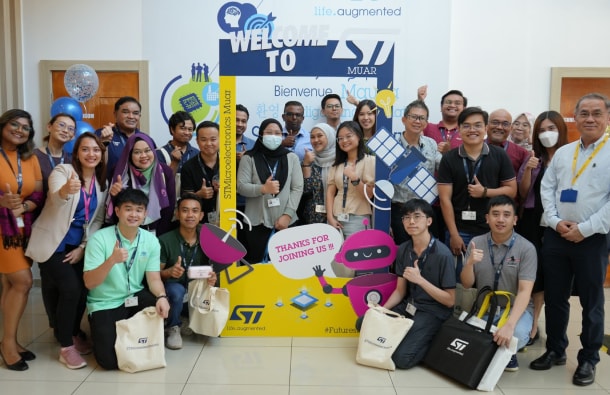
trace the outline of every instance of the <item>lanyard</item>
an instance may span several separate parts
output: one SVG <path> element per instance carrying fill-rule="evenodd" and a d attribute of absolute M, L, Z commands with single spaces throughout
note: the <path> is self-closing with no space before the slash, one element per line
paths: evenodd
<path fill-rule="evenodd" d="M 573 186 L 577 180 L 596 155 L 606 143 L 610 135 L 606 134 L 604 140 L 598 145 L 576 173 L 576 165 L 580 147 L 580 143 L 576 144 L 575 152 L 573 157 L 572 168 L 572 172 L 573 176 L 572 178 L 571 185 Z"/>
<path fill-rule="evenodd" d="M 444 127 L 439 127 L 439 130 L 441 134 L 442 138 L 442 140 L 446 142 L 450 142 L 452 140 L 453 134 L 452 132 Z"/>
<path fill-rule="evenodd" d="M 513 234 L 507 250 L 500 262 L 495 274 L 494 281 L 494 286 L 493 291 L 497 290 L 498 285 L 501 272 L 505 260 L 508 254 L 512 248 L 515 242 L 515 235 Z M 490 256 L 492 267 L 495 266 L 495 260 L 493 250 L 493 244 L 490 235 L 488 238 L 488 248 Z M 512 261 L 514 261 L 514 257 L 511 257 Z"/>
<path fill-rule="evenodd" d="M 420 269 L 421 270 L 422 270 L 424 265 L 431 250 L 431 249 L 435 242 L 435 238 L 432 236 L 430 241 L 426 249 L 422 254 L 421 256 L 417 256 L 413 257 L 413 253 L 412 255 L 413 250 L 409 251 L 410 258 L 412 262 L 418 261 L 418 265 Z"/>
<path fill-rule="evenodd" d="M 468 164 L 466 158 L 461 158 L 463 159 L 463 163 L 465 174 L 466 174 L 467 184 L 472 184 L 481 166 L 483 160 L 483 156 L 481 156 L 476 162 L 474 167 L 474 171 L 471 177 Z"/>
<path fill-rule="evenodd" d="M 212 170 L 213 173 L 211 178 L 206 168 L 206 166 L 201 158 L 201 155 L 198 155 L 198 161 L 203 174 L 204 174 L 204 179 L 205 177 L 207 183 L 208 181 L 211 185 L 213 178 L 216 173 L 216 170 L 218 166 L 218 157 L 215 166 Z M 208 186 L 207 184 L 206 187 Z"/>
<path fill-rule="evenodd" d="M 5 152 L 1 147 L 0 149 L 0 153 L 1 153 L 11 169 L 16 178 L 18 186 L 17 194 L 21 194 L 21 190 L 23 185 L 23 180 L 21 162 L 20 154 L 17 150 L 17 161 L 18 171 L 16 174 L 13 167 L 8 157 Z"/>
<path fill-rule="evenodd" d="M 131 294 L 130 289 L 130 280 L 129 273 L 134 263 L 137 252 L 139 245 L 140 235 L 140 231 L 138 228 L 138 233 L 137 238 L 136 247 L 133 252 L 130 259 L 129 258 L 129 262 L 125 262 L 124 266 L 127 274 L 127 288 L 128 294 Z M 116 238 L 119 243 L 119 247 L 122 248 L 122 242 L 119 235 L 118 229 L 118 225 L 116 226 L 115 227 L 115 234 Z"/>
<path fill-rule="evenodd" d="M 343 211 L 345 211 L 346 203 L 348 188 L 348 177 L 344 175 L 343 176 L 343 196 L 342 205 Z M 344 169 L 347 165 L 347 159 L 344 164 Z M 355 168 L 357 162 L 354 165 Z"/>
<path fill-rule="evenodd" d="M 188 245 L 186 242 L 180 244 L 181 255 L 183 264 L 187 270 L 193 263 L 194 259 L 197 254 L 197 248 L 199 245 L 198 241 L 192 246 Z M 191 251 L 192 249 L 192 255 L 191 253 L 190 261 L 187 261 L 187 252 Z M 188 248 L 185 252 L 185 244 Z"/>
<path fill-rule="evenodd" d="M 85 212 L 85 224 L 86 226 L 89 222 L 90 216 L 90 206 L 94 190 L 95 178 L 95 176 L 93 176 L 90 185 L 88 194 L 85 190 L 84 186 L 81 186 L 81 190 L 83 195 L 84 206 Z"/>
<path fill-rule="evenodd" d="M 46 152 L 50 162 L 52 170 L 55 167 L 56 165 L 55 161 L 54 161 L 49 149 L 47 145 L 46 150 Z M 64 164 L 64 154 L 63 149 L 61 153 L 60 164 Z"/>

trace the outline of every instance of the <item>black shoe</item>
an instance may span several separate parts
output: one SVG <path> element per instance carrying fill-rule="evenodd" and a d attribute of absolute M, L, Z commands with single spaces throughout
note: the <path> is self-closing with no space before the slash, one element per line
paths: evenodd
<path fill-rule="evenodd" d="M 23 360 L 23 358 L 12 364 L 8 364 L 2 353 L 1 348 L 0 349 L 0 356 L 3 360 L 7 368 L 7 369 L 15 371 L 24 371 L 28 369 L 29 367 L 27 363 Z"/>
<path fill-rule="evenodd" d="M 593 383 L 595 379 L 595 366 L 589 362 L 581 362 L 578 366 L 573 376 L 573 384 L 580 386 L 585 386 L 589 385 Z"/>
<path fill-rule="evenodd" d="M 31 361 L 35 359 L 36 359 L 36 355 L 32 352 L 28 350 L 26 350 L 22 352 L 19 352 L 19 354 L 24 361 Z"/>
<path fill-rule="evenodd" d="M 546 370 L 550 369 L 554 365 L 566 365 L 566 355 L 559 355 L 553 351 L 546 351 L 544 354 L 530 363 L 529 368 L 535 370 Z"/>
<path fill-rule="evenodd" d="M 534 337 L 529 339 L 528 344 L 527 342 L 526 346 L 530 346 L 534 344 L 539 338 L 539 333 L 538 331 Z"/>

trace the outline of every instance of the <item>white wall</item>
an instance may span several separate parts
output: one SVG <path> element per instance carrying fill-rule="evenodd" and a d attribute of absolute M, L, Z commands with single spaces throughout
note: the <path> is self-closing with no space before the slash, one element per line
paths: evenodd
<path fill-rule="evenodd" d="M 414 98 L 416 88 L 426 82 L 429 86 L 428 104 L 431 110 L 431 120 L 439 120 L 439 97 L 449 89 L 460 89 L 470 98 L 470 103 L 488 110 L 503 107 L 514 113 L 525 111 L 537 113 L 548 108 L 550 89 L 550 67 L 607 67 L 610 63 L 610 53 L 607 49 L 608 17 L 610 13 L 610 2 L 606 0 L 513 0 L 509 1 L 489 0 L 401 0 L 405 11 L 405 24 L 401 28 L 401 42 L 397 44 L 395 74 L 397 86 L 401 90 L 396 105 L 403 107 Z M 163 141 L 169 138 L 159 110 L 160 93 L 168 80 L 185 71 L 184 65 L 199 57 L 217 57 L 217 44 L 208 38 L 217 36 L 216 12 L 224 0 L 183 0 L 171 2 L 160 0 L 107 0 L 103 1 L 61 0 L 46 1 L 20 0 L 23 8 L 23 58 L 25 81 L 25 107 L 34 115 L 39 130 L 48 118 L 48 114 L 40 114 L 39 103 L 41 95 L 39 84 L 39 60 L 46 59 L 150 60 L 150 106 L 149 113 L 152 136 Z M 352 4 L 395 4 L 398 0 L 358 0 Z M 309 0 L 298 3 L 302 7 L 328 3 L 321 0 Z M 297 21 L 302 16 L 295 12 L 290 15 L 282 14 L 283 19 Z M 274 1 L 261 2 L 261 8 L 271 9 Z M 345 21 L 347 28 L 356 23 L 348 17 Z"/>

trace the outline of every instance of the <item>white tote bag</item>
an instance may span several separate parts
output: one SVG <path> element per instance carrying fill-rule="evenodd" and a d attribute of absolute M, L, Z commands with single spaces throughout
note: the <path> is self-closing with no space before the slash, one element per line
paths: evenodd
<path fill-rule="evenodd" d="M 207 284 L 207 279 L 192 280 L 189 284 L 189 327 L 196 333 L 213 337 L 218 337 L 224 328 L 228 319 L 229 311 L 229 291 L 224 288 L 212 287 Z"/>
<path fill-rule="evenodd" d="M 118 368 L 123 371 L 131 373 L 165 367 L 164 327 L 163 318 L 157 314 L 155 307 L 147 307 L 130 318 L 116 322 L 116 329 L 117 335 L 115 345 L 115 351 L 117 356 Z"/>
<path fill-rule="evenodd" d="M 394 352 L 407 333 L 413 325 L 413 320 L 407 318 L 399 314 L 380 306 L 369 304 L 369 309 L 366 311 L 360 333 L 356 361 L 360 364 L 390 370 L 395 370 L 395 365 L 391 357 Z"/>

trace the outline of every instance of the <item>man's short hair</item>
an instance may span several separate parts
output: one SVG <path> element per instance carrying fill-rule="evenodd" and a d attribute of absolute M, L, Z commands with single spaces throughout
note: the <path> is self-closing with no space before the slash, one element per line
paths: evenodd
<path fill-rule="evenodd" d="M 285 111 L 287 107 L 292 106 L 298 106 L 302 108 L 304 108 L 303 104 L 301 102 L 292 100 L 285 103 L 284 107 L 284 111 Z"/>
<path fill-rule="evenodd" d="M 458 95 L 462 97 L 464 103 L 463 104 L 464 108 L 468 107 L 467 106 L 467 99 L 460 90 L 450 90 L 442 96 L 441 101 L 441 107 L 444 103 L 444 101 L 447 96 L 452 95 Z"/>
<path fill-rule="evenodd" d="M 131 188 L 127 188 L 120 191 L 114 198 L 114 206 L 117 208 L 126 203 L 131 203 L 135 205 L 147 207 L 149 200 L 148 196 L 142 191 L 138 189 Z"/>
<path fill-rule="evenodd" d="M 202 201 L 196 194 L 189 192 L 182 194 L 178 201 L 177 202 L 176 207 L 179 208 L 182 201 L 193 200 L 199 203 L 200 209 L 203 210 L 203 206 Z"/>
<path fill-rule="evenodd" d="M 403 209 L 401 215 L 403 216 L 420 211 L 428 217 L 433 218 L 434 214 L 432 206 L 425 200 L 416 198 L 411 199 L 404 204 Z"/>
<path fill-rule="evenodd" d="M 176 113 L 172 114 L 172 115 L 169 119 L 168 123 L 169 129 L 171 134 L 174 129 L 178 126 L 183 124 L 187 121 L 189 120 L 192 122 L 193 126 L 196 125 L 196 121 L 194 119 L 191 115 L 191 114 L 185 111 L 177 111 Z"/>
<path fill-rule="evenodd" d="M 602 100 L 604 103 L 607 111 L 610 111 L 610 101 L 607 96 L 603 95 L 604 94 L 597 93 L 593 92 L 595 93 L 590 93 L 585 95 L 580 98 L 576 104 L 575 108 L 575 112 L 578 112 L 580 106 L 582 102 L 582 101 L 591 99 L 596 100 Z"/>
<path fill-rule="evenodd" d="M 337 99 L 342 107 L 342 102 L 340 97 L 338 94 L 332 93 L 324 96 L 321 102 L 321 108 L 324 109 L 327 101 L 330 99 Z"/>
<path fill-rule="evenodd" d="M 247 108 L 243 105 L 241 104 L 237 104 L 236 107 L 236 111 L 241 111 L 246 113 L 247 115 L 248 120 L 249 118 L 249 112 Z"/>
<path fill-rule="evenodd" d="M 216 123 L 212 121 L 206 120 L 197 125 L 196 132 L 196 137 L 200 136 L 199 135 L 199 130 L 205 128 L 215 128 L 218 132 L 219 130 L 219 124 Z"/>
<path fill-rule="evenodd" d="M 141 112 L 142 107 L 140 103 L 136 98 L 129 96 L 125 96 L 120 98 L 115 102 L 114 109 L 115 113 L 119 109 L 121 105 L 128 102 L 132 102 L 137 104 Z"/>
<path fill-rule="evenodd" d="M 426 119 L 428 118 L 429 114 L 429 110 L 427 106 L 424 101 L 420 100 L 415 100 L 408 104 L 404 111 L 404 114 L 405 118 L 413 108 L 420 108 L 425 110 L 426 112 Z"/>
<path fill-rule="evenodd" d="M 469 117 L 473 115 L 480 115 L 483 117 L 484 123 L 486 126 L 488 124 L 489 116 L 487 112 L 483 110 L 479 107 L 468 107 L 463 110 L 458 117 L 458 126 L 464 123 L 465 120 Z"/>
<path fill-rule="evenodd" d="M 501 195 L 490 198 L 487 205 L 487 213 L 489 213 L 493 207 L 500 206 L 508 205 L 512 206 L 513 210 L 513 214 L 517 215 L 517 206 L 514 200 L 510 197 L 506 195 Z"/>

